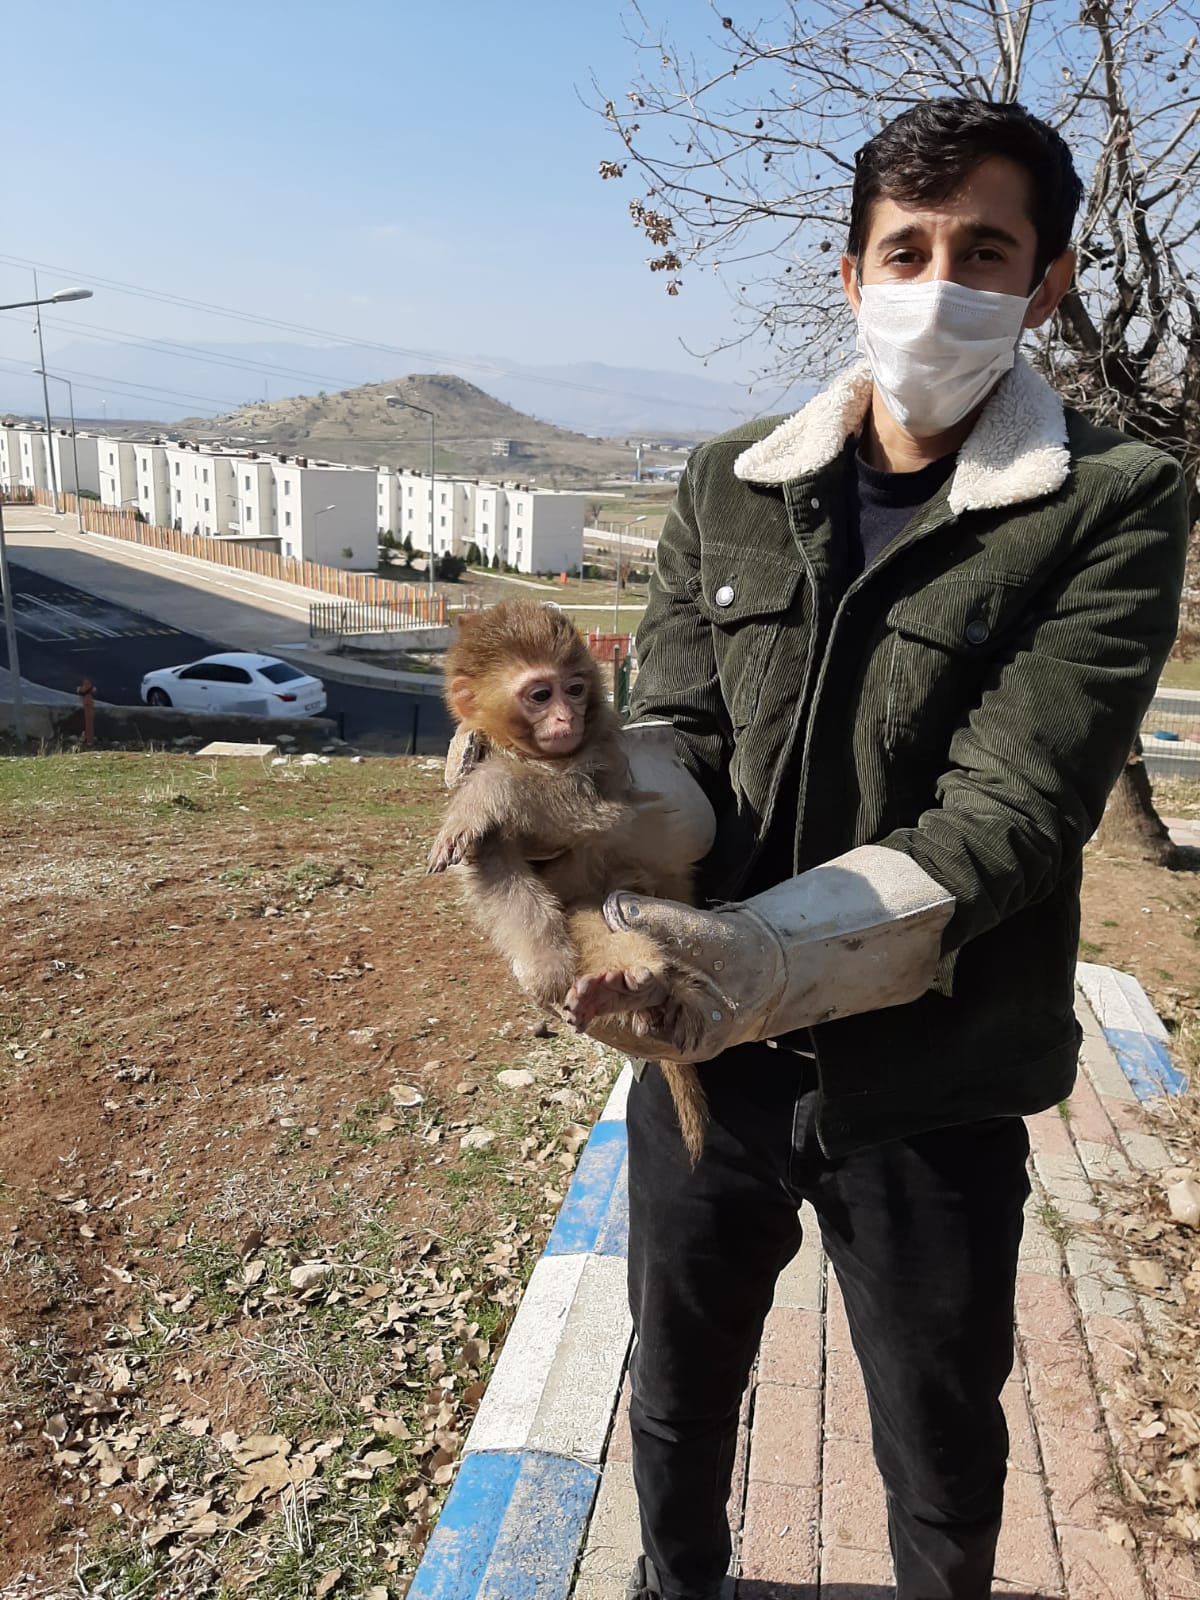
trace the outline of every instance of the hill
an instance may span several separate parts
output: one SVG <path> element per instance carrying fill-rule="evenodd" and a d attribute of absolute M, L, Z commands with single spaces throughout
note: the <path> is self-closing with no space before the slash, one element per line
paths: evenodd
<path fill-rule="evenodd" d="M 390 394 L 433 412 L 437 422 L 437 470 L 458 475 L 533 478 L 545 486 L 585 486 L 616 475 L 629 476 L 633 463 L 629 447 L 558 428 L 514 409 L 462 378 L 445 374 L 422 374 L 330 393 L 251 403 L 216 419 L 192 418 L 178 425 L 181 430 L 196 438 L 282 450 L 359 465 L 383 464 L 423 469 L 428 465 L 428 423 L 420 413 L 386 403 Z M 511 454 L 506 458 L 492 454 L 495 440 L 509 441 Z M 663 462 L 680 459 L 663 454 Z"/>

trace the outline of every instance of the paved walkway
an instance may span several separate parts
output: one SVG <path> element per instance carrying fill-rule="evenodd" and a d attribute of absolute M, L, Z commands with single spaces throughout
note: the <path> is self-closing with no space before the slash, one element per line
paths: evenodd
<path fill-rule="evenodd" d="M 1102 1237 L 1081 1227 L 1099 1219 L 1095 1185 L 1168 1164 L 1166 1149 L 1144 1126 L 1131 1081 L 1140 1063 L 1120 1062 L 1111 1042 L 1137 1035 L 1143 1054 L 1158 1042 L 1133 995 L 1130 1015 L 1108 969 L 1081 968 L 1081 979 L 1106 1027 L 1082 994 L 1078 1008 L 1085 1034 L 1082 1074 L 1065 1114 L 1056 1108 L 1030 1120 L 1032 1182 L 1017 1290 L 1017 1364 L 1003 1397 L 1012 1438 L 1006 1519 L 999 1550 L 995 1593 L 1081 1600 L 1198 1600 L 1200 1585 L 1194 1563 L 1128 1550 L 1111 1538 L 1105 1523 L 1125 1516 L 1113 1491 L 1117 1465 L 1106 1421 L 1106 1399 L 1146 1326 L 1154 1327 L 1163 1307 L 1132 1293 Z M 729 1594 L 752 1600 L 881 1600 L 892 1587 L 882 1488 L 871 1457 L 866 1401 L 836 1283 L 822 1256 L 814 1217 L 808 1215 L 805 1247 L 781 1280 L 744 1405 L 730 1514 L 737 1547 Z M 601 1470 L 600 1485 L 574 1590 L 575 1600 L 616 1600 L 639 1546 L 631 1473 L 626 1390 L 620 1400 Z"/>

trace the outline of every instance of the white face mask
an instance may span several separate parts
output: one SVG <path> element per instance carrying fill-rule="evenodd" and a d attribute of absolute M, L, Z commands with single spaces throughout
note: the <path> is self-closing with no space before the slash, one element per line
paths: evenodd
<path fill-rule="evenodd" d="M 930 436 L 953 426 L 984 400 L 997 380 L 1013 366 L 1027 308 L 1033 298 L 977 290 L 941 279 L 916 283 L 890 283 L 862 285 L 856 348 L 867 358 L 878 394 L 895 420 L 913 436 Z"/>

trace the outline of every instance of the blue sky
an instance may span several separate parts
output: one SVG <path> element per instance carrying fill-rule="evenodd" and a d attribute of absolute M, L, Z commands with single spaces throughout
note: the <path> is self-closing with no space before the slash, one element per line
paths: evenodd
<path fill-rule="evenodd" d="M 732 331 L 731 301 L 717 280 L 695 280 L 674 300 L 643 265 L 649 248 L 628 222 L 629 183 L 601 183 L 596 165 L 620 149 L 588 105 L 592 72 L 616 97 L 628 86 L 634 57 L 618 0 L 349 0 L 327 6 L 310 0 L 219 0 L 195 6 L 139 0 L 57 0 L 53 6 L 15 8 L 6 17 L 5 127 L 22 133 L 7 143 L 4 255 L 62 266 L 42 274 L 42 293 L 91 274 L 385 342 L 543 363 L 585 359 L 704 373 L 679 343 L 699 347 Z M 264 330 L 99 289 L 93 301 L 46 314 L 47 354 L 97 325 L 156 338 L 226 340 L 271 337 Z M 679 0 L 671 7 L 673 35 L 702 47 L 713 17 L 704 0 Z M 0 317 L 0 355 L 25 359 L 30 337 L 24 318 Z M 29 272 L 0 259 L 0 301 L 26 296 Z M 750 364 L 727 356 L 707 369 L 710 376 L 749 377 Z"/>

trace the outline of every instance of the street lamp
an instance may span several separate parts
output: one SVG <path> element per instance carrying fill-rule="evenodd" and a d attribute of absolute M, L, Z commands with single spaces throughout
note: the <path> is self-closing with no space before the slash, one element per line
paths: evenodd
<path fill-rule="evenodd" d="M 0 597 L 2 597 L 9 672 L 12 682 L 13 724 L 13 735 L 19 746 L 24 743 L 25 734 L 24 705 L 19 662 L 11 580 L 8 564 L 3 518 L 2 498 L 0 494 Z"/>
<path fill-rule="evenodd" d="M 40 368 L 35 370 L 36 375 L 40 375 L 44 382 L 48 378 L 64 383 L 68 390 L 73 458 L 73 463 L 77 518 L 82 528 L 81 499 L 81 487 L 77 448 L 77 437 L 75 417 L 73 405 L 73 385 L 66 378 L 50 374 Z M 51 457 L 53 461 L 53 446 L 48 445 Z"/>
<path fill-rule="evenodd" d="M 336 504 L 332 504 L 315 511 L 313 516 L 314 532 L 314 544 L 316 543 L 317 533 L 317 526 L 319 521 L 319 517 L 328 513 L 336 509 Z M 303 557 L 303 544 L 302 546 L 302 559 Z"/>
<path fill-rule="evenodd" d="M 38 297 L 36 270 L 33 274 L 34 280 L 35 298 L 31 300 L 0 305 L 0 311 L 33 307 L 37 308 L 36 328 L 39 351 L 39 368 L 42 372 L 47 446 L 56 514 L 60 509 L 57 471 L 51 441 L 52 432 L 48 388 L 44 371 L 45 365 L 40 308 L 43 304 L 58 304 L 92 298 L 93 291 L 82 288 L 73 288 L 61 290 L 47 297 Z"/>
<path fill-rule="evenodd" d="M 618 523 L 617 528 L 617 550 L 616 579 L 614 599 L 614 635 L 619 632 L 619 605 L 621 585 L 621 574 L 622 546 L 621 542 L 622 528 Z M 642 515 L 635 518 L 630 526 L 646 521 L 646 516 Z"/>
<path fill-rule="evenodd" d="M 430 486 L 429 517 L 429 564 L 428 575 L 430 606 L 430 624 L 433 620 L 435 550 L 434 546 L 436 470 L 435 463 L 436 441 L 436 417 L 434 411 L 409 401 L 398 395 L 391 394 L 384 397 L 386 406 L 393 408 L 399 406 L 413 410 L 428 417 L 430 428 L 429 478 Z"/>

